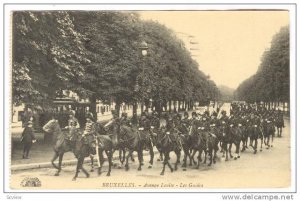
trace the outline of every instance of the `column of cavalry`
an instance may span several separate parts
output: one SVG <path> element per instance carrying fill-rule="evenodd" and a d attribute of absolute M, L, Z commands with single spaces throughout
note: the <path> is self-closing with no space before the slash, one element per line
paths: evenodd
<path fill-rule="evenodd" d="M 162 161 L 162 168 L 161 175 L 164 175 L 165 167 L 168 166 L 171 172 L 178 169 L 180 162 L 181 153 L 183 156 L 182 167 L 185 171 L 187 167 L 187 159 L 189 159 L 189 166 L 195 166 L 199 168 L 201 162 L 206 163 L 208 158 L 208 165 L 216 164 L 217 152 L 220 151 L 227 162 L 230 158 L 238 159 L 243 151 L 252 151 L 256 155 L 258 148 L 261 152 L 264 145 L 267 150 L 273 146 L 273 139 L 276 132 L 279 138 L 281 137 L 284 124 L 282 111 L 273 109 L 269 111 L 267 108 L 254 106 L 249 104 L 231 104 L 230 115 L 223 110 L 218 115 L 215 111 L 211 114 L 207 111 L 200 115 L 196 111 L 192 112 L 191 117 L 187 111 L 182 115 L 176 112 L 164 114 L 163 118 L 165 123 L 161 125 L 161 120 L 156 112 L 148 113 L 146 112 L 142 113 L 137 125 L 132 125 L 131 121 L 127 118 L 127 114 L 123 112 L 120 118 L 114 113 L 112 119 L 104 125 L 94 121 L 93 115 L 89 112 L 86 116 L 86 124 L 82 132 L 79 128 L 78 122 L 74 116 L 74 112 L 70 113 L 69 125 L 65 128 L 61 129 L 55 115 L 43 128 L 45 132 L 52 133 L 55 153 L 52 162 L 53 166 L 57 169 L 56 176 L 60 175 L 61 169 L 61 165 L 64 153 L 72 151 L 77 159 L 77 165 L 74 180 L 76 179 L 80 170 L 89 178 L 89 174 L 83 166 L 84 159 L 91 156 L 92 166 L 93 170 L 93 156 L 96 156 L 96 160 L 98 165 L 98 174 L 101 174 L 103 165 L 105 161 L 105 153 L 108 163 L 108 169 L 107 176 L 110 176 L 113 163 L 113 156 L 115 152 L 119 153 L 119 159 L 121 164 L 125 163 L 125 170 L 129 171 L 129 158 L 134 162 L 133 153 L 136 152 L 138 160 L 138 170 L 141 171 L 144 164 L 143 155 L 144 152 L 149 152 L 150 159 L 148 168 L 152 168 L 154 159 L 154 146 L 159 153 L 158 161 Z M 176 160 L 174 167 L 170 164 L 170 153 L 175 152 Z M 54 163 L 58 157 L 58 166 Z"/>

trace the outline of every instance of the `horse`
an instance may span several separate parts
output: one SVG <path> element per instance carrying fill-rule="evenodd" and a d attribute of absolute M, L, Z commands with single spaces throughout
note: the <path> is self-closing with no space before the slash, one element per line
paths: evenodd
<path fill-rule="evenodd" d="M 191 156 L 192 160 L 191 162 L 190 160 L 190 166 L 192 161 L 194 162 L 194 164 L 197 164 L 197 169 L 199 169 L 201 161 L 202 161 L 201 157 L 203 150 L 205 154 L 204 164 L 205 162 L 206 164 L 206 147 L 205 138 L 205 134 L 204 132 L 200 132 L 201 129 L 204 129 L 204 127 L 198 127 L 198 125 L 197 124 L 193 124 L 190 128 L 190 130 L 189 134 L 191 137 L 192 142 L 191 146 L 192 152 Z M 195 155 L 198 150 L 198 161 L 197 163 L 194 159 L 194 155 Z"/>
<path fill-rule="evenodd" d="M 63 133 L 57 120 L 55 119 L 53 119 L 48 122 L 48 123 L 44 125 L 43 130 L 48 133 L 52 133 L 52 144 L 54 144 L 54 155 L 51 161 L 51 163 L 53 166 L 53 167 L 57 169 L 57 173 L 56 171 L 55 176 L 59 176 L 59 175 L 61 171 L 61 166 L 64 154 L 65 153 L 70 151 L 74 148 L 75 144 L 74 138 L 70 140 L 65 138 L 67 138 L 67 135 Z M 58 166 L 54 163 L 58 157 L 59 161 L 58 162 Z M 79 132 L 74 132 L 74 136 L 73 137 L 77 135 L 78 133 Z"/>
<path fill-rule="evenodd" d="M 275 120 L 275 124 L 277 128 L 277 135 L 278 137 L 282 137 L 282 129 L 284 126 L 284 122 L 283 118 L 278 115 Z"/>
<path fill-rule="evenodd" d="M 271 120 L 266 119 L 263 124 L 263 131 L 264 135 L 265 139 L 264 137 L 264 142 L 267 147 L 267 149 L 270 149 L 268 148 L 273 147 L 273 138 L 275 134 L 275 129 L 274 122 Z M 271 146 L 270 143 L 270 136 L 271 138 Z"/>
<path fill-rule="evenodd" d="M 242 142 L 242 148 L 241 152 L 244 152 L 247 148 L 248 150 L 248 146 L 247 146 L 248 144 L 249 132 L 250 134 L 249 129 L 250 127 L 242 125 L 240 127 L 242 135 L 242 140 L 241 138 Z"/>
<path fill-rule="evenodd" d="M 175 128 L 171 131 L 167 131 L 165 127 L 163 126 L 158 134 L 157 138 L 157 142 L 161 148 L 161 150 L 164 156 L 163 168 L 160 174 L 160 175 L 164 175 L 165 170 L 165 166 L 168 165 L 168 168 L 169 166 L 171 172 L 178 169 L 177 168 L 178 164 L 180 163 L 181 147 L 178 146 L 177 140 L 175 135 L 177 134 L 171 132 L 175 132 Z M 174 170 L 172 167 L 170 163 L 169 162 L 170 156 L 170 152 L 171 152 L 174 151 L 176 155 L 177 159 L 175 163 L 175 165 Z M 178 139 L 181 140 L 181 138 Z"/>
<path fill-rule="evenodd" d="M 248 132 L 249 130 L 250 142 L 250 146 L 253 148 L 254 152 L 252 153 L 256 154 L 257 152 L 257 150 L 258 138 L 262 139 L 261 140 L 261 149 L 260 149 L 262 152 L 262 146 L 263 138 L 262 131 L 259 125 L 255 124 L 254 124 L 250 126 Z M 253 140 L 254 142 L 254 147 L 253 144 Z"/>
<path fill-rule="evenodd" d="M 143 164 L 143 150 L 145 147 L 146 141 L 143 137 L 140 129 L 139 131 L 134 129 L 127 126 L 122 125 L 117 122 L 112 120 L 110 123 L 110 125 L 117 134 L 116 136 L 118 141 L 118 142 L 115 146 L 117 145 L 120 148 L 124 149 L 128 149 L 128 155 L 126 156 L 125 169 L 127 172 L 129 169 L 129 162 L 128 164 L 129 157 L 132 157 L 133 152 L 136 151 L 138 155 L 139 166 L 138 167 L 138 171 L 140 171 Z M 154 156 L 153 147 L 152 148 L 152 152 L 150 148 L 150 156 L 151 156 L 149 169 L 153 164 L 153 160 Z"/>
<path fill-rule="evenodd" d="M 223 153 L 222 157 L 225 157 L 225 161 L 228 161 L 228 153 L 229 149 L 228 144 L 230 147 L 230 145 L 232 141 L 228 126 L 227 126 L 226 122 L 222 121 L 224 122 L 221 122 L 220 128 L 219 132 L 222 134 L 218 134 L 221 136 L 221 146 Z M 232 158 L 231 152 L 230 155 Z"/>
<path fill-rule="evenodd" d="M 230 144 L 229 149 L 230 156 L 231 156 L 231 152 L 232 144 L 234 144 L 236 148 L 234 159 L 235 160 L 237 160 L 237 158 L 240 158 L 240 145 L 242 140 L 243 134 L 242 124 L 238 124 L 238 126 L 237 127 L 232 124 L 231 124 L 229 128 L 229 131 L 231 136 L 231 140 L 232 140 Z"/>

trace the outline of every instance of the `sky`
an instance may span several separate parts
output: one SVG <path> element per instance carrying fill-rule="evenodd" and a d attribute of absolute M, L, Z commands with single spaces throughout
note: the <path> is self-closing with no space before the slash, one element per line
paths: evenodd
<path fill-rule="evenodd" d="M 271 41 L 274 34 L 278 33 L 281 27 L 289 24 L 289 15 L 288 11 L 140 11 L 141 19 L 148 20 L 153 20 L 165 25 L 175 31 L 185 33 L 194 36 L 193 40 L 198 42 L 197 46 L 198 50 L 192 54 L 197 55 L 193 57 L 199 64 L 199 69 L 209 76 L 218 85 L 224 85 L 235 89 L 243 81 L 252 75 L 255 74 L 260 63 L 263 52 L 270 47 Z"/>

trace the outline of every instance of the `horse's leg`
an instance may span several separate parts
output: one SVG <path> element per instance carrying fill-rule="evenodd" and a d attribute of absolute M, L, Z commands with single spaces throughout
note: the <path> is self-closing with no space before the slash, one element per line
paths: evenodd
<path fill-rule="evenodd" d="M 257 152 L 257 143 L 258 141 L 257 136 L 254 140 L 254 154 L 258 153 Z"/>
<path fill-rule="evenodd" d="M 59 154 L 56 150 L 54 153 L 53 159 L 52 157 L 51 164 L 52 164 L 54 168 L 59 169 L 59 167 L 54 164 L 56 163 L 54 163 L 57 158 L 58 158 Z"/>
<path fill-rule="evenodd" d="M 190 160 L 190 166 L 192 166 L 192 163 L 193 161 L 194 165 L 197 165 L 197 163 L 194 158 L 194 154 L 195 155 L 197 150 L 195 149 L 193 149 L 193 152 L 191 156 L 192 160 L 192 162 Z"/>
<path fill-rule="evenodd" d="M 167 164 L 171 172 L 173 172 L 173 169 L 169 161 L 170 159 L 170 152 L 168 152 L 167 155 Z"/>
<path fill-rule="evenodd" d="M 208 166 L 212 166 L 211 165 L 213 161 L 213 151 L 212 147 L 209 147 L 210 161 L 208 165 Z"/>
<path fill-rule="evenodd" d="M 86 176 L 88 179 L 90 176 L 90 175 L 83 166 L 84 161 L 84 157 L 82 157 L 82 159 L 80 161 L 80 166 L 82 171 Z"/>
<path fill-rule="evenodd" d="M 101 175 L 102 171 L 102 168 L 104 161 L 103 151 L 99 151 L 98 154 L 99 152 L 99 159 L 98 159 L 100 162 L 100 166 L 98 168 L 98 175 Z"/>
<path fill-rule="evenodd" d="M 148 168 L 152 168 L 153 164 L 154 154 L 153 147 L 150 143 L 149 149 L 150 157 L 150 162 L 149 160 L 150 166 L 149 164 Z"/>
<path fill-rule="evenodd" d="M 206 147 L 202 150 L 204 153 L 204 159 L 203 164 L 206 164 L 208 151 L 207 152 L 207 147 Z M 202 155 L 202 153 L 200 156 L 200 160 Z"/>
<path fill-rule="evenodd" d="M 140 171 L 141 171 L 141 168 L 143 164 L 143 152 L 142 147 L 138 148 L 141 149 L 137 151 L 138 153 L 138 157 L 139 165 L 137 170 Z"/>
<path fill-rule="evenodd" d="M 91 153 L 90 155 L 91 167 L 91 168 L 90 172 L 94 172 L 94 157 Z"/>
<path fill-rule="evenodd" d="M 162 173 L 161 171 L 160 175 L 164 175 L 165 169 L 166 163 L 167 165 L 167 159 L 168 161 L 166 154 L 167 153 L 164 153 L 164 157 L 163 166 Z"/>
<path fill-rule="evenodd" d="M 122 149 L 120 147 L 119 152 L 119 160 L 121 163 L 122 165 L 124 161 L 122 159 Z"/>
<path fill-rule="evenodd" d="M 131 154 L 134 152 L 132 151 L 134 150 L 130 149 L 127 156 L 126 157 L 125 170 L 128 171 L 129 169 L 129 165 L 128 162 L 130 156 L 131 158 Z"/>
<path fill-rule="evenodd" d="M 177 167 L 179 163 L 180 164 L 181 151 L 179 150 L 178 150 L 174 153 L 176 153 L 176 157 L 177 157 L 174 169 L 175 171 L 179 168 Z"/>
<path fill-rule="evenodd" d="M 225 161 L 228 161 L 228 144 L 226 142 L 224 148 L 226 149 L 224 149 L 226 156 L 225 157 Z"/>
<path fill-rule="evenodd" d="M 230 158 L 233 158 L 231 150 L 232 148 L 232 144 L 234 143 L 230 143 L 229 146 L 229 152 Z"/>
<path fill-rule="evenodd" d="M 197 169 L 199 169 L 201 161 L 201 158 L 202 150 L 199 149 L 198 152 L 198 158 L 197 156 L 198 161 L 197 165 Z"/>
<path fill-rule="evenodd" d="M 263 149 L 262 149 L 264 137 L 263 134 L 260 139 L 261 139 L 261 142 L 260 151 L 261 153 Z"/>
<path fill-rule="evenodd" d="M 75 174 L 72 180 L 75 181 L 78 176 L 78 175 L 80 168 L 80 161 L 78 160 L 80 160 L 78 157 L 77 161 L 77 165 Z"/>
<path fill-rule="evenodd" d="M 56 173 L 55 172 L 55 176 L 59 176 L 59 174 L 61 170 L 61 166 L 64 154 L 63 152 L 61 153 L 59 153 L 59 160 L 58 169 Z"/>
<path fill-rule="evenodd" d="M 273 147 L 273 141 L 275 133 L 272 133 L 271 138 L 271 147 Z"/>
<path fill-rule="evenodd" d="M 226 148 L 227 144 L 223 142 L 222 143 L 222 150 L 223 150 L 222 154 L 222 158 L 224 158 L 226 153 Z"/>
<path fill-rule="evenodd" d="M 106 154 L 108 158 L 109 167 L 108 172 L 106 176 L 110 176 L 111 172 L 112 160 L 112 152 L 110 151 L 106 151 Z"/>

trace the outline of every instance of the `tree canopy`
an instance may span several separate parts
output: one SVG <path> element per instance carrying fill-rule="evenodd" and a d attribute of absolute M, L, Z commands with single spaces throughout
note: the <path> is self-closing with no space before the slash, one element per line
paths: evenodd
<path fill-rule="evenodd" d="M 174 32 L 163 25 L 152 21 L 143 21 L 135 12 L 93 11 L 49 11 L 33 12 L 14 12 L 13 19 L 14 26 L 13 31 L 14 36 L 13 45 L 13 102 L 17 104 L 22 102 L 29 103 L 43 104 L 54 99 L 58 91 L 64 89 L 69 89 L 89 98 L 94 101 L 96 100 L 122 102 L 132 104 L 137 101 L 145 101 L 142 99 L 151 99 L 155 102 L 162 103 L 172 100 L 187 101 L 197 101 L 209 99 L 215 97 L 218 92 L 216 85 L 200 70 L 197 62 L 193 59 L 181 40 L 177 38 Z M 140 46 L 142 41 L 146 42 L 149 48 L 147 56 L 142 56 Z"/>
<path fill-rule="evenodd" d="M 236 98 L 250 102 L 257 102 L 261 101 L 268 102 L 288 102 L 290 97 L 289 92 L 290 85 L 289 64 L 289 27 L 287 26 L 281 28 L 279 32 L 275 35 L 272 40 L 270 49 L 266 50 L 262 56 L 261 63 L 256 74 L 252 76 L 239 85 L 235 93 Z"/>

